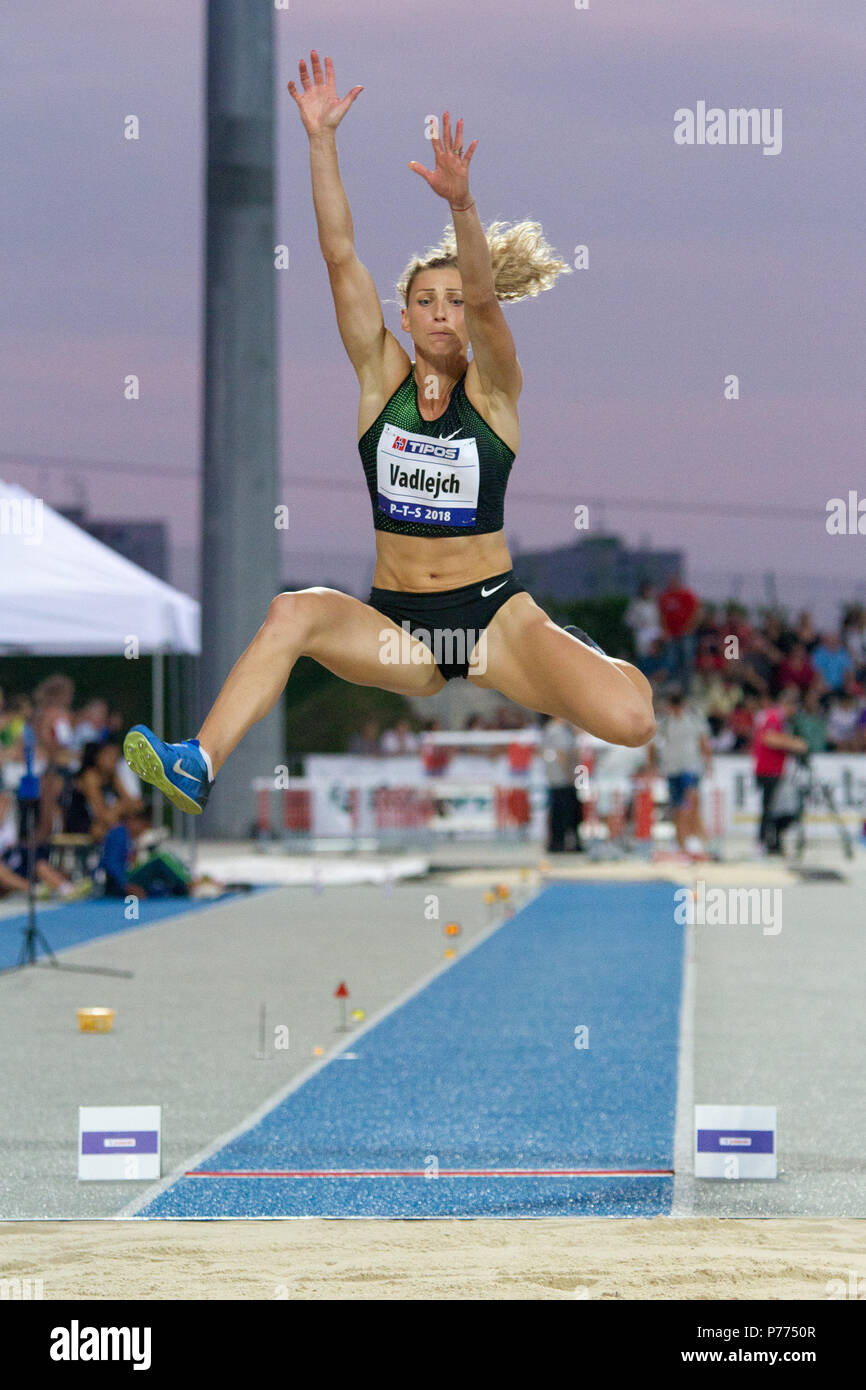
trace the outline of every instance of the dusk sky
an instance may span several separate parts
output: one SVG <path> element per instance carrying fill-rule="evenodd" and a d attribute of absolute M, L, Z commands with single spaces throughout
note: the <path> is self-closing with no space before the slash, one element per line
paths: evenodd
<path fill-rule="evenodd" d="M 588 502 L 592 530 L 684 549 L 693 582 L 766 572 L 802 577 L 796 596 L 866 593 L 866 535 L 828 535 L 826 502 L 855 490 L 864 498 L 863 74 L 866 69 L 866 5 L 854 0 L 593 0 L 585 12 L 570 1 L 294 0 L 275 16 L 278 177 L 277 240 L 290 246 L 291 269 L 279 274 L 282 499 L 292 510 L 284 554 L 286 577 L 362 590 L 372 575 L 373 527 L 356 444 L 357 382 L 338 335 L 311 202 L 307 138 L 286 85 L 312 47 L 334 59 L 338 94 L 365 85 L 336 136 L 360 256 L 376 280 L 388 325 L 402 343 L 394 284 L 410 255 L 438 242 L 450 210 L 406 163 L 435 161 L 423 124 L 430 113 L 464 117 L 464 146 L 478 138 L 469 180 L 482 220 L 535 218 L 564 260 L 586 243 L 590 268 L 562 276 L 550 292 L 505 308 L 522 364 L 521 441 L 506 504 L 506 537 L 521 550 L 574 542 L 574 505 Z M 201 0 L 154 0 L 126 6 L 98 0 L 49 0 L 3 7 L 3 315 L 0 337 L 0 478 L 22 484 L 55 506 L 85 500 L 93 515 L 170 521 L 173 583 L 196 594 L 203 252 L 205 6 Z M 675 111 L 706 107 L 782 109 L 781 152 L 766 155 L 760 145 L 675 144 Z M 126 373 L 141 375 L 142 400 L 123 400 Z M 141 139 L 124 140 L 122 121 L 131 112 L 141 119 Z M 740 400 L 724 400 L 726 375 L 739 376 Z"/>

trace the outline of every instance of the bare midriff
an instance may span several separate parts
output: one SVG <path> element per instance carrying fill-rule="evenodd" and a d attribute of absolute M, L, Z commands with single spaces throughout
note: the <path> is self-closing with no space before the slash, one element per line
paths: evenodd
<path fill-rule="evenodd" d="M 414 537 L 380 531 L 376 532 L 377 559 L 373 579 L 373 587 L 408 592 L 422 592 L 453 589 L 483 580 L 510 570 L 512 562 L 504 537 L 504 531 L 454 537 Z"/>

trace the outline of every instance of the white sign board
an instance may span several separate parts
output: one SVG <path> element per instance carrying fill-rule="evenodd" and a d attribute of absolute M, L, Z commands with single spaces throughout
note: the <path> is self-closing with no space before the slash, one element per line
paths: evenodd
<path fill-rule="evenodd" d="M 111 1107 L 79 1107 L 78 1180 L 152 1180 L 160 1177 L 160 1106 L 115 1106 Z"/>
<path fill-rule="evenodd" d="M 717 1106 L 695 1105 L 695 1177 L 738 1179 L 773 1179 L 777 1177 L 776 1122 L 776 1108 L 765 1106 Z"/>

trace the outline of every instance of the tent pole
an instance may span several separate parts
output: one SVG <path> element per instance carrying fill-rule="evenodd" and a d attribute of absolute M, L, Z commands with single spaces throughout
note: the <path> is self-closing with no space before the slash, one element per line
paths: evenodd
<path fill-rule="evenodd" d="M 160 649 L 154 651 L 152 658 L 152 685 L 153 729 L 158 738 L 164 738 L 164 652 Z M 164 798 L 159 796 L 154 799 L 153 810 L 153 822 L 154 828 L 162 828 L 164 821 Z"/>
<path fill-rule="evenodd" d="M 180 680 L 181 663 L 183 659 L 179 653 L 171 652 L 168 659 L 169 709 L 169 735 L 172 740 L 177 740 L 183 737 Z M 177 839 L 179 819 L 183 814 L 171 803 L 170 817 L 172 838 Z"/>
<path fill-rule="evenodd" d="M 183 706 L 186 718 L 186 725 L 190 732 L 188 736 L 193 736 L 191 730 L 198 730 L 200 713 L 198 688 L 199 674 L 199 656 L 190 654 L 182 659 L 184 666 Z M 193 816 L 185 816 L 190 849 L 189 867 L 194 878 L 198 874 L 198 853 L 197 818 Z"/>

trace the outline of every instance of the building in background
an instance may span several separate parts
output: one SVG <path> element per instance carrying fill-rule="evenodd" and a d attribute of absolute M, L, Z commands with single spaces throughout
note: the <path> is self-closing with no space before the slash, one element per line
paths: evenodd
<path fill-rule="evenodd" d="M 166 524 L 162 521 L 114 520 L 99 520 L 89 517 L 85 509 L 81 507 L 56 508 L 66 519 L 129 560 L 165 582 L 170 582 L 168 537 Z"/>
<path fill-rule="evenodd" d="M 680 550 L 628 549 L 617 536 L 582 537 L 575 544 L 551 550 L 522 552 L 515 556 L 515 572 L 540 604 L 547 597 L 563 601 L 603 598 L 612 595 L 636 596 L 642 582 L 648 581 L 658 590 L 663 589 L 671 577 L 685 571 L 685 556 Z"/>

